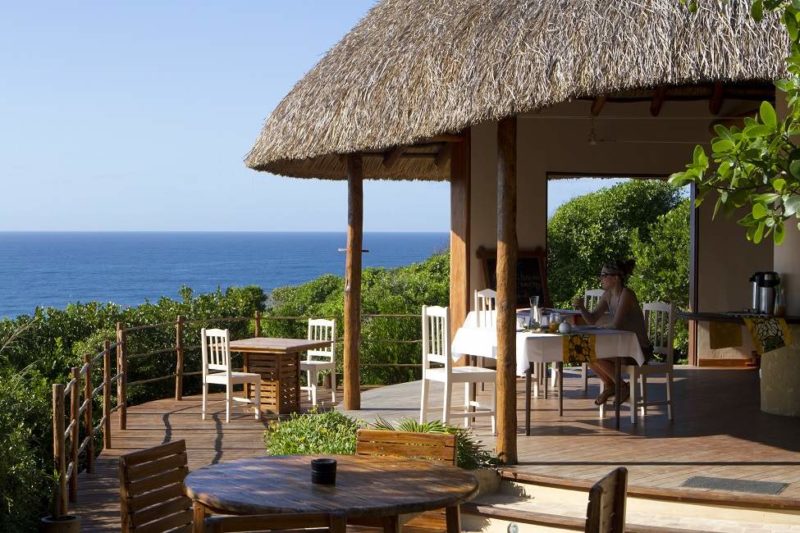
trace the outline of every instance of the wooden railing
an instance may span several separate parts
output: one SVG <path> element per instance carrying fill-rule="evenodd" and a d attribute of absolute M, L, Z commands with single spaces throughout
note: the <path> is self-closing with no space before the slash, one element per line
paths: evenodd
<path fill-rule="evenodd" d="M 184 372 L 186 352 L 200 349 L 199 345 L 185 345 L 184 334 L 187 325 L 195 323 L 209 323 L 212 319 L 187 320 L 179 315 L 175 321 L 135 326 L 124 328 L 121 323 L 116 323 L 115 342 L 105 341 L 101 352 L 95 355 L 85 354 L 83 366 L 70 368 L 71 380 L 66 384 L 52 384 L 53 448 L 54 465 L 58 476 L 53 517 L 58 518 L 68 514 L 68 503 L 77 501 L 78 475 L 82 465 L 88 473 L 94 472 L 95 440 L 102 433 L 102 448 L 112 448 L 112 435 L 111 414 L 118 411 L 118 425 L 120 430 L 127 429 L 127 407 L 128 387 L 174 379 L 174 396 L 176 400 L 182 400 L 185 377 L 202 374 L 202 372 Z M 128 382 L 128 361 L 151 357 L 166 353 L 175 353 L 175 371 L 169 374 Z M 135 333 L 174 325 L 175 329 L 175 344 L 166 348 L 142 353 L 128 353 L 129 336 Z M 262 336 L 262 320 L 305 320 L 309 317 L 296 316 L 278 317 L 264 317 L 258 311 L 253 319 L 244 317 L 216 318 L 213 322 L 233 323 L 254 320 L 254 336 Z M 363 315 L 362 319 L 387 318 L 391 319 L 420 317 L 412 314 L 374 315 Z M 379 342 L 402 344 L 419 344 L 421 339 L 383 339 Z M 421 367 L 421 364 L 374 363 L 360 366 L 365 367 L 375 366 Z M 93 408 L 95 400 L 101 405 L 102 415 L 95 426 Z M 112 387 L 116 383 L 116 402 L 112 408 Z M 115 364 L 112 368 L 112 352 L 115 356 Z M 101 383 L 93 388 L 95 382 Z"/>

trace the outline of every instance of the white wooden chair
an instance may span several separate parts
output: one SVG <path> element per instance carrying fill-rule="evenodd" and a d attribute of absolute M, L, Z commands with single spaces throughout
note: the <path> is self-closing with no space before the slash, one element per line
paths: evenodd
<path fill-rule="evenodd" d="M 641 366 L 635 365 L 626 366 L 625 370 L 630 377 L 630 386 L 633 391 L 639 383 L 639 396 L 636 402 L 636 407 L 641 409 L 642 416 L 647 416 L 647 405 L 666 405 L 668 420 L 673 420 L 672 398 L 674 353 L 673 348 L 675 314 L 675 307 L 673 303 L 655 302 L 649 302 L 642 305 L 648 338 L 653 346 L 654 353 L 664 356 L 664 361 L 650 361 Z M 665 379 L 666 400 L 657 402 L 648 401 L 647 390 L 647 377 L 663 375 Z"/>
<path fill-rule="evenodd" d="M 317 406 L 317 391 L 320 373 L 322 371 L 330 371 L 331 387 L 331 399 L 335 404 L 336 378 L 336 325 L 335 320 L 312 319 L 308 320 L 308 332 L 307 339 L 312 340 L 331 340 L 330 346 L 309 350 L 305 360 L 300 361 L 300 370 L 306 372 L 307 380 L 307 385 L 302 387 L 301 390 L 307 390 L 313 406 Z"/>
<path fill-rule="evenodd" d="M 465 418 L 465 427 L 469 427 L 474 416 L 490 416 L 492 434 L 496 434 L 495 416 L 496 412 L 496 370 L 472 366 L 454 367 L 450 351 L 449 324 L 449 309 L 445 307 L 422 306 L 422 384 L 420 422 L 424 422 L 427 418 L 429 394 L 429 382 L 434 381 L 444 383 L 442 419 L 447 424 L 452 416 Z M 491 407 L 486 409 L 477 402 L 470 400 L 470 387 L 471 383 L 492 383 Z M 452 411 L 452 388 L 454 383 L 464 383 L 464 409 L 459 411 Z M 443 365 L 435 368 L 433 364 Z"/>
<path fill-rule="evenodd" d="M 672 404 L 673 362 L 674 356 L 672 347 L 674 335 L 675 309 L 673 303 L 651 302 L 642 305 L 648 337 L 653 346 L 654 352 L 664 356 L 664 361 L 649 361 L 643 365 L 626 365 L 622 367 L 622 373 L 629 376 L 630 396 L 622 405 L 629 405 L 631 424 L 637 424 L 637 414 L 641 411 L 642 416 L 646 416 L 647 406 L 660 405 L 666 405 L 668 419 L 673 420 Z M 661 375 L 665 376 L 666 400 L 657 402 L 647 400 L 647 377 Z M 604 406 L 600 406 L 600 416 L 604 418 Z"/>
<path fill-rule="evenodd" d="M 479 291 L 477 289 L 474 293 L 474 308 L 476 315 L 476 325 L 479 327 L 495 327 L 496 323 L 496 291 L 487 288 Z"/>
<path fill-rule="evenodd" d="M 202 387 L 202 419 L 206 420 L 208 388 L 209 384 L 225 385 L 226 389 L 226 424 L 230 421 L 231 406 L 234 400 L 255 405 L 255 419 L 260 419 L 260 396 L 261 390 L 260 375 L 256 373 L 235 372 L 231 370 L 229 339 L 229 331 L 221 329 L 203 329 L 201 331 L 202 363 L 203 382 Z M 233 397 L 233 385 L 248 384 L 254 385 L 254 400 L 244 397 Z"/>

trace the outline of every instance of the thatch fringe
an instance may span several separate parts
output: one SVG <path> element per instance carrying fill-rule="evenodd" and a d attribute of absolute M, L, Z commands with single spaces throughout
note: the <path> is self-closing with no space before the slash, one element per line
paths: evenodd
<path fill-rule="evenodd" d="M 385 0 L 378 4 L 301 80 L 273 111 L 245 162 L 249 167 L 287 176 L 338 179 L 346 177 L 344 163 L 336 154 L 389 149 L 448 132 L 457 132 L 473 124 L 535 110 L 577 98 L 661 85 L 681 85 L 715 81 L 772 80 L 783 74 L 788 41 L 775 15 L 757 24 L 750 18 L 748 0 L 704 0 L 698 13 L 692 15 L 675 0 Z M 447 166 L 437 167 L 429 157 L 404 160 L 387 170 L 379 157 L 366 157 L 363 172 L 367 178 L 447 179 Z"/>

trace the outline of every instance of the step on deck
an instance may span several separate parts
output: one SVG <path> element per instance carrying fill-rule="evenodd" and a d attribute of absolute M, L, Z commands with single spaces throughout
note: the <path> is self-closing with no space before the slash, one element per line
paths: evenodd
<path fill-rule="evenodd" d="M 643 533 L 706 532 L 771 532 L 800 533 L 800 503 L 782 498 L 709 491 L 675 490 L 655 490 L 646 488 L 629 487 L 626 514 L 627 531 Z M 583 530 L 590 482 L 508 472 L 504 472 L 499 492 L 482 496 L 462 507 L 464 531 L 496 532 L 500 533 L 546 531 Z"/>

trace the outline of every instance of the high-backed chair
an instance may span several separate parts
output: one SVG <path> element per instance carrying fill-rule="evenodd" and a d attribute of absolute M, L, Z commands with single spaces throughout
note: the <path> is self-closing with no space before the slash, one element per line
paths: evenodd
<path fill-rule="evenodd" d="M 630 377 L 632 391 L 639 383 L 639 395 L 635 407 L 641 409 L 642 416 L 647 416 L 647 406 L 660 405 L 666 405 L 668 419 L 673 421 L 673 404 L 672 400 L 674 352 L 673 348 L 675 315 L 675 304 L 660 302 L 649 302 L 642 305 L 648 337 L 652 345 L 654 353 L 663 356 L 664 361 L 649 361 L 643 366 L 633 365 L 626 366 L 625 370 Z M 648 399 L 647 386 L 647 378 L 654 376 L 665 376 L 665 401 L 652 402 Z"/>
<path fill-rule="evenodd" d="M 306 359 L 300 361 L 300 370 L 306 372 L 307 380 L 307 385 L 302 387 L 301 390 L 307 390 L 313 405 L 317 406 L 317 391 L 320 373 L 322 371 L 330 371 L 331 387 L 331 400 L 335 404 L 336 382 L 336 325 L 335 320 L 311 319 L 308 322 L 308 332 L 307 339 L 312 340 L 331 340 L 330 345 L 323 348 L 308 350 Z"/>
<path fill-rule="evenodd" d="M 449 308 L 422 306 L 422 382 L 420 422 L 424 422 L 427 416 L 429 395 L 429 383 L 433 381 L 444 383 L 442 421 L 448 423 L 452 416 L 465 418 L 465 427 L 469 427 L 474 416 L 490 416 L 492 433 L 495 434 L 496 396 L 496 370 L 473 366 L 454 367 L 450 351 L 449 320 Z M 476 401 L 471 401 L 470 386 L 474 383 L 492 383 L 491 408 L 485 408 Z M 451 407 L 452 399 L 452 388 L 454 383 L 464 383 L 464 410 L 453 411 Z"/>
<path fill-rule="evenodd" d="M 150 531 L 154 532 L 169 531 L 179 531 L 192 532 L 192 501 L 184 493 L 183 482 L 188 472 L 185 440 L 179 440 L 151 448 L 123 455 L 119 459 L 121 526 L 121 532 Z"/>
<path fill-rule="evenodd" d="M 474 293 L 474 307 L 477 321 L 476 325 L 479 327 L 495 327 L 496 321 L 496 298 L 497 300 L 496 291 L 487 288 L 479 291 L 477 289 Z"/>
<path fill-rule="evenodd" d="M 649 361 L 642 365 L 624 365 L 621 372 L 628 375 L 630 382 L 630 398 L 622 403 L 629 406 L 631 423 L 636 425 L 639 412 L 646 417 L 647 406 L 666 405 L 668 419 L 673 421 L 672 398 L 673 372 L 673 362 L 674 356 L 672 347 L 674 335 L 675 305 L 661 302 L 650 302 L 642 305 L 648 338 L 653 346 L 654 352 L 663 356 L 665 361 Z M 665 400 L 654 402 L 649 400 L 647 396 L 647 377 L 660 376 L 665 377 Z M 600 405 L 600 416 L 604 417 L 604 406 Z"/>
<path fill-rule="evenodd" d="M 260 397 L 261 387 L 259 374 L 232 371 L 230 360 L 229 331 L 221 329 L 201 329 L 202 361 L 202 420 L 206 419 L 208 388 L 209 384 L 225 385 L 226 389 L 226 423 L 230 421 L 231 406 L 234 400 L 255 405 L 255 418 L 260 420 Z M 233 385 L 254 384 L 254 400 L 244 397 L 233 397 Z"/>
<path fill-rule="evenodd" d="M 625 525 L 627 478 L 627 469 L 623 467 L 618 467 L 593 485 L 590 490 L 585 529 L 585 533 L 624 533 Z"/>
<path fill-rule="evenodd" d="M 204 522 L 206 533 L 212 533 L 254 531 L 286 531 L 321 532 L 342 533 L 346 532 L 346 520 L 344 516 L 321 513 L 281 513 L 279 514 L 245 515 L 240 516 L 226 515 L 220 515 L 207 517 Z"/>
<path fill-rule="evenodd" d="M 356 455 L 369 456 L 381 456 L 400 457 L 433 461 L 438 461 L 456 465 L 456 437 L 452 434 L 361 429 L 357 431 Z M 404 530 L 435 531 L 445 531 L 447 522 L 446 512 L 442 510 L 433 510 L 416 515 L 404 524 Z M 379 521 L 371 519 L 352 520 L 351 524 L 372 526 L 381 525 Z M 451 512 L 459 512 L 457 508 Z"/>

